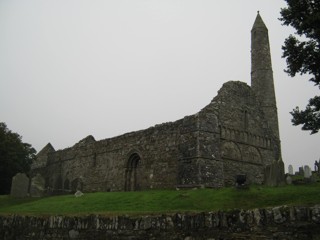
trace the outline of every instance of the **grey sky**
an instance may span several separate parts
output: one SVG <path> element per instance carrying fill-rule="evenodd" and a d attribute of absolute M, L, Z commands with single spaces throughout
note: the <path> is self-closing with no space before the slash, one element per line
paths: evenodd
<path fill-rule="evenodd" d="M 250 32 L 258 9 L 269 30 L 269 34 L 277 99 L 283 159 L 286 165 L 292 164 L 295 170 L 301 165 L 309 164 L 313 169 L 313 162 L 320 158 L 319 147 L 320 134 L 310 135 L 291 125 L 289 112 L 296 106 L 304 107 L 310 97 L 319 94 L 318 89 L 304 77 L 298 76 L 293 79 L 283 72 L 285 60 L 281 58 L 283 41 L 293 30 L 280 24 L 279 17 L 280 8 L 285 6 L 285 2 L 280 0 L 146 0 L 97 0 L 93 1 L 75 0 L 36 1 L 0 0 L 0 121 L 6 122 L 9 128 L 23 136 L 23 141 L 30 143 L 39 151 L 49 142 L 57 149 L 62 149 L 73 145 L 80 140 L 90 134 L 98 140 L 141 129 L 165 122 L 174 121 L 197 112 L 210 102 L 225 81 L 240 80 L 250 84 Z"/>

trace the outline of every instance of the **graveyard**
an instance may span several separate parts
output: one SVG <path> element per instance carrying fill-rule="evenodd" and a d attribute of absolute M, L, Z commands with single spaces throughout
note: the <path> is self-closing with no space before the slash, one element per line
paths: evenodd
<path fill-rule="evenodd" d="M 142 214 L 151 213 L 190 212 L 212 211 L 236 209 L 250 209 L 281 206 L 311 206 L 320 203 L 320 188 L 319 177 L 315 177 L 315 182 L 286 185 L 275 187 L 270 187 L 258 185 L 253 185 L 245 189 L 239 189 L 232 187 L 217 189 L 164 190 L 155 190 L 135 192 L 108 192 L 86 193 L 82 196 L 77 198 L 72 194 L 60 196 L 44 197 L 34 197 L 16 198 L 8 196 L 0 196 L 0 214 L 41 215 L 48 215 L 61 214 L 72 215 L 101 214 L 105 215 L 112 214 Z M 297 177 L 293 177 L 294 180 L 302 178 Z"/>
<path fill-rule="evenodd" d="M 235 178 L 234 186 L 217 189 L 201 187 L 169 189 L 163 190 L 150 190 L 130 192 L 87 192 L 83 193 L 79 191 L 75 192 L 62 192 L 58 195 L 45 188 L 45 181 L 39 174 L 30 180 L 26 174 L 18 173 L 13 179 L 12 184 L 11 195 L 0 196 L 0 214 L 23 214 L 39 215 L 68 214 L 72 215 L 97 213 L 102 214 L 130 214 L 163 213 L 185 211 L 195 212 L 208 211 L 214 211 L 236 209 L 250 209 L 283 206 L 311 206 L 320 203 L 320 193 L 319 189 L 320 185 L 319 163 L 316 160 L 313 172 L 310 166 L 301 166 L 295 172 L 291 164 L 288 169 L 281 184 L 272 186 L 256 184 L 246 182 L 245 174 L 243 180 L 241 187 Z"/>

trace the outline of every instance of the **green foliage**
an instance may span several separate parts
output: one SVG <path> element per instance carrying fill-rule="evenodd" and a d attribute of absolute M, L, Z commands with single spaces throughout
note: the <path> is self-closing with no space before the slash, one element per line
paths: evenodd
<path fill-rule="evenodd" d="M 21 136 L 16 133 L 11 132 L 7 127 L 5 123 L 0 122 L 0 184 L 0 194 L 9 194 L 11 185 L 11 180 L 14 175 L 19 172 L 27 173 L 33 160 L 35 156 L 36 151 L 29 143 L 22 143 Z"/>
<path fill-rule="evenodd" d="M 319 132 L 320 126 L 320 96 L 315 96 L 315 97 L 309 100 L 309 104 L 307 105 L 305 110 L 300 111 L 298 107 L 291 112 L 291 113 L 293 117 L 292 121 L 294 125 L 298 125 L 303 124 L 302 129 L 305 130 L 310 130 L 312 135 L 313 134 Z"/>
<path fill-rule="evenodd" d="M 283 51 L 283 57 L 286 58 L 287 64 L 287 68 L 285 71 L 293 78 L 297 73 L 304 74 L 309 74 L 311 78 L 308 80 L 313 81 L 315 85 L 320 87 L 320 1 L 316 0 L 285 0 L 289 7 L 281 9 L 281 17 L 280 19 L 284 25 L 291 26 L 296 29 L 296 34 L 301 37 L 304 37 L 302 42 L 296 36 L 290 35 L 285 41 L 285 45 L 282 47 Z M 320 97 L 316 96 L 308 101 L 309 103 L 304 111 L 300 111 L 298 107 L 291 112 L 293 125 L 303 125 L 302 130 L 311 130 L 311 134 L 317 133 L 320 128 Z"/>
<path fill-rule="evenodd" d="M 21 214 L 44 215 L 59 214 L 71 215 L 102 214 L 112 215 L 117 214 L 151 214 L 181 212 L 189 212 L 212 211 L 236 209 L 248 209 L 269 207 L 283 205 L 312 205 L 320 202 L 320 183 L 306 185 L 275 187 L 254 186 L 244 190 L 239 190 L 234 188 L 212 189 L 185 190 L 181 191 L 169 190 L 157 190 L 138 192 L 108 192 L 88 193 L 81 197 L 77 198 L 72 195 L 50 197 L 44 198 L 35 198 L 15 199 L 8 196 L 0 196 L 0 214 L 10 214 L 14 213 Z"/>

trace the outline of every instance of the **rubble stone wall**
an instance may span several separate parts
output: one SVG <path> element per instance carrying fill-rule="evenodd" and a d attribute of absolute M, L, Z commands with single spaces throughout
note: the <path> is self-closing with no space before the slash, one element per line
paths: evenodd
<path fill-rule="evenodd" d="M 147 216 L 110 216 L 110 217 L 95 215 L 71 217 L 73 216 L 52 216 L 42 217 L 20 216 L 16 215 L 10 216 L 0 216 L 0 239 L 6 240 L 17 239 L 45 239 L 49 240 L 62 239 L 96 239 L 135 240 L 142 239 L 159 240 L 163 239 L 170 240 L 187 240 L 240 239 L 286 239 L 301 240 L 320 239 L 320 205 L 312 207 L 278 207 L 266 209 L 242 210 L 235 210 L 226 212 L 182 213 Z"/>
<path fill-rule="evenodd" d="M 188 116 L 175 122 L 164 123 L 144 130 L 128 133 L 117 137 L 97 141 L 90 135 L 70 148 L 55 151 L 51 145 L 47 146 L 38 154 L 38 158 L 33 167 L 33 174 L 40 173 L 46 180 L 46 187 L 53 189 L 92 191 L 126 191 L 152 189 L 174 188 L 178 185 L 203 185 L 209 187 L 220 187 L 233 185 L 237 174 L 246 174 L 249 183 L 263 184 L 265 167 L 277 159 L 279 147 L 278 141 L 272 134 L 260 108 L 259 102 L 252 90 L 247 84 L 237 81 L 232 81 L 224 84 L 210 104 L 194 115 Z"/>

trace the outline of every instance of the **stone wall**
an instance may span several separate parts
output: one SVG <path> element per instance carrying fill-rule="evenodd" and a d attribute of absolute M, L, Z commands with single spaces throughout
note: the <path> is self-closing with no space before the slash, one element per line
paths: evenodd
<path fill-rule="evenodd" d="M 47 159 L 42 152 L 33 167 L 32 174 L 39 173 L 46 177 L 46 187 L 53 189 L 75 190 L 79 189 L 83 191 L 128 191 L 135 190 L 173 188 L 178 185 L 202 184 L 213 187 L 221 186 L 222 179 L 218 173 L 223 171 L 221 164 L 210 163 L 213 147 L 218 156 L 219 138 L 214 135 L 210 137 L 210 147 L 200 155 L 199 142 L 207 142 L 209 147 L 208 138 L 198 129 L 206 127 L 199 124 L 199 115 L 192 115 L 177 121 L 154 126 L 145 130 L 129 133 L 113 138 L 97 141 L 90 135 L 70 148 L 60 150 L 47 152 Z M 216 123 L 214 134 L 220 134 Z M 207 118 L 205 114 L 200 117 Z"/>
<path fill-rule="evenodd" d="M 224 186 L 229 186 L 234 184 L 234 176 L 238 174 L 247 174 L 248 183 L 255 183 L 262 184 L 264 181 L 264 168 L 275 160 L 278 160 L 279 154 L 279 141 L 272 133 L 264 116 L 263 112 L 259 106 L 259 102 L 256 96 L 250 87 L 245 83 L 238 81 L 231 81 L 224 84 L 210 104 L 201 111 L 215 111 L 219 119 L 220 133 L 220 149 L 221 159 L 223 163 L 224 181 Z"/>
<path fill-rule="evenodd" d="M 50 153 L 45 175 L 48 176 L 48 186 L 55 189 L 69 189 L 74 190 L 78 187 L 83 191 L 105 191 L 140 190 L 154 188 L 165 188 L 177 184 L 177 162 L 179 142 L 179 129 L 176 123 L 168 123 L 142 131 L 129 133 L 110 139 L 95 141 L 92 137 L 88 137 L 70 148 Z"/>
<path fill-rule="evenodd" d="M 320 239 L 320 205 L 312 207 L 278 207 L 267 209 L 241 210 L 235 210 L 227 212 L 183 213 L 148 216 L 111 216 L 109 217 L 94 215 L 80 217 L 62 216 L 39 217 L 23 216 L 0 216 L 0 239 L 6 240 L 17 239 L 32 239 L 36 240 L 43 239 L 51 240 L 58 239 L 114 239 L 123 240 L 128 239 L 132 240 L 143 239 L 189 240 L 238 239 L 294 239 L 301 240 Z"/>
<path fill-rule="evenodd" d="M 220 187 L 234 185 L 236 174 L 246 174 L 249 183 L 263 183 L 265 167 L 275 161 L 279 155 L 279 140 L 274 137 L 265 119 L 255 95 L 252 90 L 247 84 L 237 81 L 232 81 L 224 84 L 210 104 L 194 115 L 187 116 L 177 121 L 157 125 L 144 130 L 128 133 L 117 137 L 97 141 L 90 135 L 72 147 L 57 151 L 49 144 L 38 154 L 37 159 L 33 166 L 33 174 L 40 173 L 46 180 L 46 187 L 50 189 L 69 191 L 79 190 L 88 192 L 93 191 L 129 191 L 136 190 L 174 188 L 181 185 L 203 185 L 209 187 Z"/>

